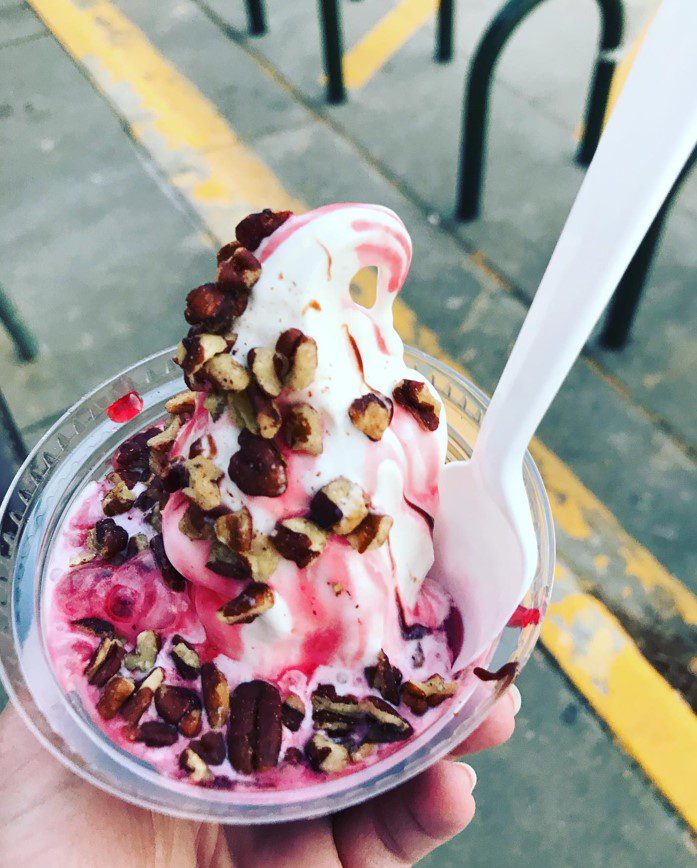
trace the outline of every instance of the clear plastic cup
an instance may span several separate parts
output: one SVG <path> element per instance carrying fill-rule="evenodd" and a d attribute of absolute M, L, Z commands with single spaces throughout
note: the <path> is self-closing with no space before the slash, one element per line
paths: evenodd
<path fill-rule="evenodd" d="M 43 576 L 55 535 L 72 503 L 88 481 L 102 478 L 115 447 L 142 428 L 165 417 L 164 401 L 181 390 L 181 371 L 172 361 L 171 348 L 144 360 L 99 387 L 71 408 L 38 443 L 18 474 L 0 510 L 0 674 L 14 706 L 45 747 L 75 773 L 108 792 L 137 805 L 171 815 L 198 820 L 242 824 L 290 821 L 332 813 L 373 797 L 413 777 L 453 749 L 482 722 L 506 685 L 498 682 L 481 683 L 470 671 L 464 696 L 419 736 L 381 761 L 348 775 L 293 790 L 209 790 L 164 778 L 149 765 L 116 746 L 99 729 L 77 696 L 64 694 L 54 674 L 45 641 L 42 622 Z M 431 380 L 445 402 L 449 431 L 448 460 L 468 457 L 488 401 L 484 394 L 452 369 L 416 350 L 406 348 L 406 362 Z M 549 504 L 540 475 L 530 455 L 525 455 L 524 476 L 535 528 L 539 555 L 537 571 L 524 605 L 546 611 L 554 573 L 554 533 Z M 530 625 L 522 629 L 506 627 L 487 655 L 487 666 L 494 670 L 510 660 L 525 665 L 539 636 L 540 625 Z M 112 402 L 130 390 L 136 390 L 144 400 L 143 412 L 124 425 L 111 422 L 104 411 Z"/>

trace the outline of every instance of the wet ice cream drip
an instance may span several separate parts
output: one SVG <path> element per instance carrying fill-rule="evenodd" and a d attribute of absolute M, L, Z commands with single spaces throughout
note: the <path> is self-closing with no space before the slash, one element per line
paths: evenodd
<path fill-rule="evenodd" d="M 104 481 L 87 486 L 67 519 L 51 563 L 48 641 L 64 689 L 77 692 L 103 730 L 119 745 L 167 774 L 196 784 L 231 788 L 254 785 L 290 787 L 373 763 L 422 730 L 444 711 L 457 689 L 451 670 L 463 624 L 446 593 L 428 575 L 433 562 L 432 528 L 447 437 L 445 416 L 437 394 L 421 375 L 405 367 L 402 343 L 392 324 L 392 305 L 410 266 L 411 242 L 396 214 L 376 205 L 331 205 L 300 216 L 267 211 L 247 217 L 219 253 L 217 280 L 189 292 L 185 316 L 191 328 L 175 353 L 188 388 L 167 403 L 168 419 L 121 444 Z M 350 297 L 351 279 L 367 265 L 378 269 L 376 302 L 368 310 Z"/>

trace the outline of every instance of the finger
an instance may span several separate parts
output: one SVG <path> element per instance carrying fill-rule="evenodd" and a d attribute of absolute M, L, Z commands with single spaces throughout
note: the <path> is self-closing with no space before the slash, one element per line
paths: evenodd
<path fill-rule="evenodd" d="M 506 692 L 494 706 L 486 720 L 458 746 L 452 751 L 451 756 L 456 757 L 479 752 L 494 747 L 503 743 L 511 737 L 515 728 L 515 717 L 521 706 L 521 698 L 519 690 L 515 685 L 511 685 Z"/>
<path fill-rule="evenodd" d="M 335 847 L 330 820 L 324 818 L 314 820 L 253 827 L 227 827 L 226 834 L 234 865 L 243 868 L 254 866 L 263 866 L 267 868 L 328 868 L 340 868 L 341 864 Z"/>
<path fill-rule="evenodd" d="M 474 816 L 475 804 L 471 793 L 477 777 L 467 765 L 441 761 L 413 780 L 371 801 L 336 815 L 334 819 L 334 839 L 343 868 L 362 868 L 367 865 L 378 868 L 414 863 L 463 830 Z"/>

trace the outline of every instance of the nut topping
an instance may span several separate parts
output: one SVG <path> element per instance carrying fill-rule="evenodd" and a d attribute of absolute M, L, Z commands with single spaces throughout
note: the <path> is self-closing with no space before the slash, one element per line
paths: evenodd
<path fill-rule="evenodd" d="M 377 665 L 365 668 L 365 676 L 370 687 L 376 690 L 389 702 L 395 705 L 399 705 L 400 699 L 399 689 L 402 682 L 402 672 L 396 667 L 392 666 L 385 652 L 381 650 L 378 654 Z"/>
<path fill-rule="evenodd" d="M 359 701 L 354 695 L 338 695 L 333 685 L 318 685 L 311 698 L 313 723 L 314 729 L 321 729 L 337 737 L 348 735 L 358 727 L 362 714 Z"/>
<path fill-rule="evenodd" d="M 121 640 L 107 636 L 101 639 L 99 645 L 90 658 L 84 672 L 89 684 L 102 688 L 110 678 L 118 672 L 125 652 Z"/>
<path fill-rule="evenodd" d="M 185 461 L 185 467 L 189 475 L 189 486 L 183 490 L 184 495 L 204 511 L 209 511 L 221 505 L 220 489 L 217 483 L 223 474 L 211 460 L 201 455 L 196 456 Z"/>
<path fill-rule="evenodd" d="M 314 770 L 327 773 L 335 773 L 343 770 L 349 764 L 349 752 L 345 746 L 332 741 L 321 733 L 315 733 L 306 745 L 305 750 L 306 757 Z"/>
<path fill-rule="evenodd" d="M 218 610 L 216 614 L 219 620 L 228 625 L 251 623 L 260 615 L 272 608 L 274 601 L 274 593 L 268 585 L 257 582 L 252 582 L 236 597 Z"/>
<path fill-rule="evenodd" d="M 253 529 L 252 518 L 248 508 L 244 505 L 241 509 L 218 518 L 215 523 L 215 535 L 219 542 L 236 552 L 246 552 L 250 550 L 252 541 Z"/>
<path fill-rule="evenodd" d="M 127 560 L 135 556 L 149 547 L 149 541 L 147 536 L 143 533 L 138 533 L 129 538 L 125 553 L 125 556 Z"/>
<path fill-rule="evenodd" d="M 430 708 L 435 708 L 447 699 L 455 695 L 458 683 L 445 681 L 439 674 L 434 674 L 424 682 L 409 680 L 402 686 L 401 697 L 403 702 L 417 715 L 421 716 Z"/>
<path fill-rule="evenodd" d="M 297 732 L 300 728 L 303 722 L 305 715 L 305 706 L 301 698 L 296 694 L 291 692 L 284 701 L 282 707 L 282 722 L 285 727 L 292 732 Z"/>
<path fill-rule="evenodd" d="M 131 671 L 138 669 L 143 672 L 150 671 L 154 666 L 160 647 L 160 640 L 158 635 L 152 630 L 147 630 L 139 633 L 136 639 L 136 650 L 125 655 L 123 662 L 125 667 Z"/>
<path fill-rule="evenodd" d="M 189 748 L 194 751 L 209 765 L 217 766 L 223 763 L 226 757 L 226 750 L 225 741 L 222 733 L 213 731 L 209 731 L 202 735 L 200 739 L 189 743 Z"/>
<path fill-rule="evenodd" d="M 202 713 L 200 708 L 195 708 L 185 714 L 179 722 L 178 728 L 181 734 L 188 738 L 193 738 L 200 733 L 202 725 Z"/>
<path fill-rule="evenodd" d="M 206 514 L 194 503 L 190 503 L 180 520 L 178 526 L 180 531 L 190 539 L 199 540 L 210 540 L 214 538 L 214 528 L 213 524 L 210 520 L 206 520 Z"/>
<path fill-rule="evenodd" d="M 294 451 L 303 452 L 314 455 L 319 455 L 323 452 L 322 435 L 322 426 L 320 414 L 306 402 L 290 406 L 286 414 L 283 426 L 283 433 L 288 446 Z"/>
<path fill-rule="evenodd" d="M 172 649 L 170 653 L 171 658 L 179 675 L 185 680 L 192 681 L 196 679 L 199 675 L 201 670 L 201 664 L 199 656 L 193 646 L 179 635 L 174 635 L 172 642 Z"/>
<path fill-rule="evenodd" d="M 153 450 L 166 452 L 171 448 L 181 427 L 181 421 L 177 416 L 173 416 L 163 430 L 148 440 L 147 445 Z"/>
<path fill-rule="evenodd" d="M 218 266 L 217 283 L 218 288 L 225 292 L 230 292 L 240 295 L 247 295 L 260 278 L 262 270 L 261 265 L 258 260 L 250 250 L 243 246 L 239 246 L 234 249 L 229 257 L 220 261 Z"/>
<path fill-rule="evenodd" d="M 124 513 L 130 510 L 136 498 L 136 496 L 128 487 L 122 478 L 116 473 L 111 473 L 108 478 L 114 486 L 108 491 L 107 491 L 102 500 L 102 510 L 106 516 L 112 516 Z"/>
<path fill-rule="evenodd" d="M 189 414 L 193 414 L 195 409 L 196 393 L 191 390 L 185 390 L 168 400 L 165 404 L 165 408 L 167 412 L 173 415 Z"/>
<path fill-rule="evenodd" d="M 371 441 L 379 441 L 389 426 L 393 413 L 393 406 L 391 401 L 383 396 L 374 393 L 370 393 L 354 400 L 349 407 L 349 416 L 354 426 L 368 437 Z"/>
<path fill-rule="evenodd" d="M 236 236 L 239 242 L 250 250 L 256 250 L 263 239 L 269 236 L 284 223 L 292 215 L 293 211 L 285 211 L 275 212 L 270 209 L 265 209 L 261 212 L 250 214 L 239 223 L 236 228 Z"/>
<path fill-rule="evenodd" d="M 141 717 L 149 708 L 157 689 L 162 683 L 164 679 L 164 671 L 160 666 L 151 672 L 140 684 L 136 690 L 120 709 L 120 714 L 127 724 L 133 726 L 137 725 Z"/>
<path fill-rule="evenodd" d="M 229 345 L 223 336 L 203 333 L 205 334 L 186 336 L 178 346 L 173 360 L 190 376 L 196 374 L 204 365 L 208 361 L 218 354 L 224 352 Z"/>
<path fill-rule="evenodd" d="M 283 557 L 294 562 L 299 568 L 305 568 L 323 552 L 327 539 L 327 533 L 308 519 L 300 518 L 290 518 L 277 523 L 275 531 L 271 538 L 275 547 Z"/>
<path fill-rule="evenodd" d="M 128 545 L 128 534 L 126 530 L 115 523 L 111 517 L 97 521 L 93 530 L 88 533 L 87 544 L 100 558 L 107 560 L 121 552 Z"/>
<path fill-rule="evenodd" d="M 254 420 L 256 432 L 263 438 L 268 440 L 274 438 L 280 429 L 282 421 L 280 412 L 273 399 L 264 393 L 254 382 L 249 386 L 247 393 Z"/>
<path fill-rule="evenodd" d="M 206 379 L 217 389 L 224 392 L 241 392 L 248 386 L 250 381 L 248 372 L 243 366 L 233 359 L 229 353 L 224 352 L 216 355 L 203 365 L 202 372 Z"/>
<path fill-rule="evenodd" d="M 182 592 L 186 587 L 186 579 L 174 568 L 166 554 L 162 534 L 159 533 L 150 540 L 150 547 L 155 561 L 161 572 L 163 580 L 168 587 L 175 591 Z"/>
<path fill-rule="evenodd" d="M 345 535 L 356 529 L 368 514 L 368 497 L 359 486 L 342 476 L 337 478 L 322 488 L 314 496 L 310 505 L 311 518 L 321 527 L 341 535 Z"/>
<path fill-rule="evenodd" d="M 217 264 L 219 265 L 224 261 L 231 258 L 235 251 L 243 246 L 237 240 L 226 243 L 217 251 L 216 258 Z"/>
<path fill-rule="evenodd" d="M 180 756 L 179 761 L 180 768 L 187 772 L 190 782 L 198 784 L 211 782 L 214 776 L 201 756 L 190 747 L 187 747 Z"/>
<path fill-rule="evenodd" d="M 277 373 L 277 367 L 279 363 L 275 349 L 270 347 L 252 348 L 248 354 L 248 363 L 251 371 L 259 387 L 264 393 L 273 398 L 280 395 L 283 385 Z"/>
<path fill-rule="evenodd" d="M 209 724 L 215 729 L 223 726 L 228 718 L 230 703 L 230 696 L 228 684 L 222 672 L 212 663 L 204 663 L 201 669 L 202 689 L 204 705 Z"/>
<path fill-rule="evenodd" d="M 351 546 L 361 554 L 381 547 L 386 541 L 393 524 L 393 520 L 390 516 L 373 513 L 369 513 L 356 529 L 350 533 L 346 537 Z"/>
<path fill-rule="evenodd" d="M 170 724 L 159 721 L 147 721 L 139 726 L 137 731 L 136 740 L 142 742 L 149 747 L 157 748 L 171 746 L 178 740 L 178 733 L 176 727 Z"/>
<path fill-rule="evenodd" d="M 291 328 L 281 334 L 276 344 L 276 371 L 284 386 L 293 391 L 304 389 L 314 381 L 317 367 L 317 346 L 314 339 L 306 335 L 298 329 Z"/>
<path fill-rule="evenodd" d="M 123 677 L 115 674 L 106 684 L 102 693 L 97 703 L 97 711 L 104 720 L 111 720 L 117 713 L 122 706 L 135 690 L 135 685 L 132 679 Z"/>
<path fill-rule="evenodd" d="M 158 713 L 167 723 L 177 724 L 190 712 L 195 709 L 200 708 L 201 702 L 197 693 L 189 688 L 174 686 L 162 683 L 155 692 L 155 706 Z"/>
<path fill-rule="evenodd" d="M 282 737 L 281 708 L 281 699 L 279 691 L 275 686 L 264 681 L 256 680 L 240 684 L 235 690 L 231 699 L 231 710 L 228 731 L 228 753 L 231 764 L 240 773 L 247 774 L 275 767 L 278 763 Z"/>
<path fill-rule="evenodd" d="M 413 733 L 413 729 L 409 722 L 404 718 L 388 703 L 377 697 L 367 697 L 360 702 L 360 707 L 368 719 L 367 741 L 378 743 L 389 743 L 408 739 Z"/>
<path fill-rule="evenodd" d="M 284 493 L 287 486 L 286 465 L 277 447 L 272 443 L 244 429 L 237 438 L 241 449 L 231 457 L 228 472 L 231 479 L 244 493 L 254 496 L 277 497 Z"/>
<path fill-rule="evenodd" d="M 408 379 L 402 379 L 393 390 L 393 397 L 395 401 L 409 411 L 423 428 L 429 431 L 435 431 L 439 426 L 440 404 L 434 397 L 427 385 L 420 381 Z"/>
<path fill-rule="evenodd" d="M 186 300 L 185 319 L 189 324 L 209 333 L 218 334 L 223 334 L 227 337 L 235 317 L 240 315 L 246 307 L 246 294 L 240 293 L 240 298 L 235 294 L 224 292 L 214 284 L 209 283 L 196 288 L 189 293 Z"/>
<path fill-rule="evenodd" d="M 88 617 L 75 620 L 71 622 L 73 627 L 83 633 L 94 636 L 100 637 L 108 637 L 113 638 L 116 632 L 114 626 L 109 622 L 104 619 L 98 618 Z"/>

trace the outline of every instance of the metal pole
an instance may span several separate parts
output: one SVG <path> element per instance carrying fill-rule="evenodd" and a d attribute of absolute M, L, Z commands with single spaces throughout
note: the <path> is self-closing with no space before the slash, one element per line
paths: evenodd
<path fill-rule="evenodd" d="M 326 97 L 329 103 L 342 103 L 345 99 L 345 90 L 343 77 L 342 58 L 343 54 L 340 13 L 338 0 L 319 0 L 319 8 L 323 45 L 323 53 L 325 72 L 327 80 Z"/>
<path fill-rule="evenodd" d="M 440 0 L 437 21 L 436 61 L 442 63 L 452 61 L 453 53 L 454 15 L 455 13 L 455 0 Z"/>
<path fill-rule="evenodd" d="M 0 286 L 0 321 L 5 327 L 13 340 L 18 354 L 23 361 L 31 361 L 38 355 L 38 348 L 36 339 L 21 319 L 18 313 Z"/>
<path fill-rule="evenodd" d="M 265 13 L 264 0 L 246 0 L 247 15 L 248 21 L 249 31 L 251 35 L 257 36 L 265 34 L 267 29 Z"/>

